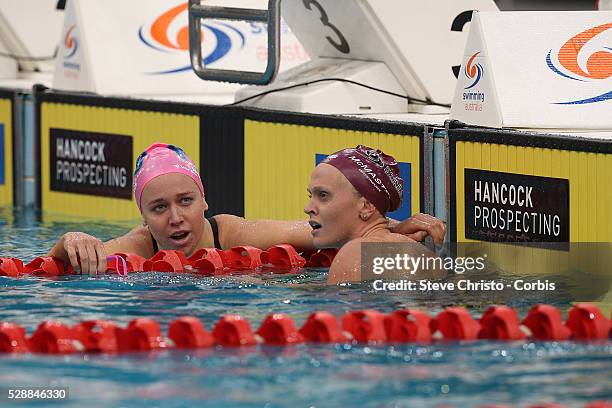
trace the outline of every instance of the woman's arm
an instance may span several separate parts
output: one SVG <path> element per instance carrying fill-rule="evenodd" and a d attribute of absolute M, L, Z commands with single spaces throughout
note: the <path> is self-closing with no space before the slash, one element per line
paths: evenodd
<path fill-rule="evenodd" d="M 219 239 L 221 244 L 224 249 L 230 248 L 236 246 L 242 246 L 247 245 L 263 249 L 267 249 L 273 245 L 284 244 L 290 244 L 299 251 L 310 250 L 314 249 L 311 228 L 307 221 L 252 220 L 247 220 L 241 217 L 225 214 L 214 216 L 219 226 Z"/>
<path fill-rule="evenodd" d="M 137 226 L 126 234 L 120 237 L 115 238 L 105 243 L 93 236 L 82 232 L 68 232 L 61 236 L 53 247 L 49 251 L 48 256 L 52 256 L 60 259 L 66 264 L 71 264 L 74 269 L 85 274 L 91 274 L 97 271 L 106 271 L 106 257 L 110 254 L 119 252 L 134 253 L 146 257 L 152 256 L 152 244 L 150 235 L 145 227 L 141 226 Z"/>
<path fill-rule="evenodd" d="M 418 242 L 420 242 L 424 240 L 427 235 L 431 236 L 433 241 L 438 245 L 442 245 L 446 234 L 446 224 L 439 219 L 427 214 L 419 213 L 412 215 L 410 218 L 400 221 L 389 219 L 389 228 L 392 232 L 406 236 L 411 238 Z"/>
<path fill-rule="evenodd" d="M 219 228 L 219 238 L 223 248 L 229 248 L 235 246 L 247 245 L 265 249 L 278 244 L 289 244 L 293 246 L 299 251 L 310 250 L 314 249 L 311 233 L 312 229 L 307 221 L 252 220 L 247 220 L 241 217 L 227 214 L 215 215 Z M 436 243 L 441 244 L 444 240 L 446 232 L 446 225 L 440 220 L 432 216 L 418 213 L 404 221 L 392 223 L 390 227 L 392 232 L 404 235 L 417 241 L 422 241 L 427 235 L 431 236 Z"/>

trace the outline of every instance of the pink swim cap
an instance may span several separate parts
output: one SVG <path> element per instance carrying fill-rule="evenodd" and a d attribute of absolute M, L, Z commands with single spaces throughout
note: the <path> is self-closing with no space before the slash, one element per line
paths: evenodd
<path fill-rule="evenodd" d="M 181 149 L 173 145 L 160 143 L 155 143 L 150 146 L 138 157 L 134 174 L 133 191 L 138 207 L 142 212 L 141 205 L 141 199 L 142 193 L 146 185 L 153 179 L 158 176 L 170 173 L 180 173 L 189 176 L 196 184 L 203 196 L 204 192 L 203 185 L 196 167 L 187 154 Z"/>
<path fill-rule="evenodd" d="M 359 145 L 355 148 L 347 148 L 330 155 L 321 162 L 334 166 L 343 174 L 359 193 L 373 204 L 383 215 L 387 212 L 396 210 L 401 204 L 404 184 L 399 172 L 399 166 L 395 159 L 379 150 L 375 150 L 367 146 Z"/>

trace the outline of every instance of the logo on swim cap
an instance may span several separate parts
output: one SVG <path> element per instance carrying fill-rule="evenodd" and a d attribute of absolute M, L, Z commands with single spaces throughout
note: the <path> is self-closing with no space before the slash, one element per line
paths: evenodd
<path fill-rule="evenodd" d="M 178 157 L 184 161 L 189 161 L 187 158 L 186 153 L 180 148 L 174 145 L 170 144 L 168 144 L 168 148 L 176 153 Z"/>
<path fill-rule="evenodd" d="M 397 209 L 401 204 L 403 192 L 403 181 L 400 176 L 398 163 L 394 158 L 377 149 L 361 145 L 354 148 L 343 149 L 329 156 L 322 162 L 333 166 L 340 170 L 350 183 L 354 186 L 356 190 L 372 203 L 382 214 Z"/>
<path fill-rule="evenodd" d="M 184 162 L 189 166 L 194 168 L 188 170 L 197 174 L 197 171 L 183 149 L 174 145 L 170 144 L 164 144 L 158 143 L 151 146 L 144 151 L 138 156 L 135 167 L 134 176 L 138 175 L 142 168 L 144 162 L 148 155 L 156 148 L 166 148 L 172 151 L 177 155 L 178 159 Z M 136 180 L 134 178 L 134 183 Z"/>
<path fill-rule="evenodd" d="M 379 152 L 372 149 L 368 150 L 364 150 L 363 152 L 366 156 L 366 158 L 367 158 L 381 168 L 385 166 L 384 162 L 382 160 L 381 156 Z"/>

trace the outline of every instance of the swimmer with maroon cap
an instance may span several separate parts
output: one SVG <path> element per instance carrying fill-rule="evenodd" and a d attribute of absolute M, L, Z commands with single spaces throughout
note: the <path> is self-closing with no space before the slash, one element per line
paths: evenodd
<path fill-rule="evenodd" d="M 288 243 L 299 251 L 314 249 L 310 225 L 305 221 L 249 220 L 231 214 L 220 214 L 206 218 L 205 213 L 208 209 L 204 186 L 197 168 L 188 155 L 179 147 L 163 143 L 155 143 L 143 151 L 136 160 L 133 190 L 136 204 L 140 211 L 143 222 L 124 235 L 104 243 L 95 237 L 82 232 L 69 232 L 63 235 L 49 252 L 49 256 L 56 256 L 83 273 L 93 273 L 106 270 L 106 256 L 115 253 L 134 253 L 150 259 L 158 250 L 181 250 L 188 256 L 201 248 L 228 249 L 232 247 L 248 245 L 263 249 L 279 244 Z M 409 221 L 397 225 L 405 234 L 428 234 L 436 228 L 431 225 L 417 225 L 413 216 Z"/>
<path fill-rule="evenodd" d="M 414 243 L 413 249 L 430 256 L 434 254 L 408 236 L 391 232 L 386 214 L 399 208 L 401 204 L 404 183 L 399 173 L 399 166 L 395 159 L 379 150 L 360 145 L 355 148 L 344 149 L 328 156 L 313 171 L 308 189 L 310 200 L 304 209 L 305 213 L 309 215 L 309 223 L 312 228 L 313 244 L 318 248 L 341 248 L 329 269 L 328 284 L 361 281 L 361 242 L 405 242 Z M 433 219 L 432 217 L 420 214 L 421 221 Z M 442 243 L 438 234 L 438 243 Z M 442 241 L 445 230 L 441 234 Z"/>

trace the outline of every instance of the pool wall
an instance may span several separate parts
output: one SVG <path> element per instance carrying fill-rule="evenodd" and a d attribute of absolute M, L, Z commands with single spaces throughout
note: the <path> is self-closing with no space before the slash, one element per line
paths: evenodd
<path fill-rule="evenodd" d="M 483 242 L 479 249 L 490 256 L 502 270 L 525 271 L 537 271 L 541 273 L 561 273 L 579 269 L 597 274 L 609 274 L 609 266 L 612 261 L 612 217 L 609 210 L 612 206 L 612 142 L 580 137 L 467 127 L 462 124 L 447 122 L 447 173 L 450 187 L 447 194 L 450 240 L 458 243 Z M 515 196 L 501 193 L 502 187 L 506 193 L 513 189 Z"/>
<path fill-rule="evenodd" d="M 401 172 L 405 181 L 404 192 L 404 202 L 401 208 L 388 215 L 393 218 L 405 219 L 415 212 L 427 211 L 425 196 L 422 192 L 424 174 L 424 154 L 423 141 L 425 133 L 425 125 L 410 123 L 394 123 L 354 118 L 247 109 L 244 134 L 245 166 L 245 217 L 250 218 L 266 218 L 299 219 L 304 217 L 303 208 L 307 200 L 306 190 L 313 168 L 326 156 L 344 148 L 362 144 L 380 149 L 394 156 L 399 163 Z"/>
<path fill-rule="evenodd" d="M 42 91 L 35 98 L 38 128 L 35 145 L 39 146 L 40 166 L 38 170 L 38 204 L 45 214 L 94 217 L 110 220 L 139 219 L 138 209 L 131 203 L 131 176 L 138 154 L 154 141 L 173 143 L 182 147 L 200 167 L 211 215 L 219 213 L 231 213 L 252 218 L 294 219 L 303 217 L 302 209 L 306 200 L 305 188 L 312 170 L 324 156 L 345 147 L 363 144 L 378 147 L 395 156 L 406 180 L 404 205 L 390 216 L 404 219 L 414 212 L 430 212 L 430 193 L 422 191 L 426 162 L 423 157 L 426 126 L 421 124 L 389 122 L 367 119 L 268 111 L 228 106 L 213 106 L 166 102 L 156 102 Z M 104 146 L 104 155 L 95 154 L 97 147 L 88 158 L 85 146 Z M 104 166 L 124 175 L 113 180 L 109 178 Z M 82 157 L 76 157 L 72 149 L 77 149 Z M 85 167 L 92 169 L 85 176 Z"/>
<path fill-rule="evenodd" d="M 38 128 L 37 139 L 41 159 L 38 171 L 38 206 L 45 212 L 55 216 L 72 215 L 115 220 L 139 219 L 139 214 L 131 199 L 132 174 L 137 155 L 153 142 L 172 143 L 182 147 L 200 168 L 212 214 L 227 212 L 243 215 L 242 129 L 244 125 L 240 108 L 222 108 L 211 106 L 148 101 L 46 92 L 40 92 L 36 99 Z M 67 152 L 74 142 L 104 144 L 104 157 L 77 157 Z M 97 174 L 85 182 L 79 179 L 78 171 L 72 171 L 80 164 L 94 166 Z M 111 167 L 126 177 L 113 180 L 108 177 Z M 104 166 L 110 169 L 107 173 L 98 169 Z M 63 143 L 66 148 L 58 147 Z"/>

